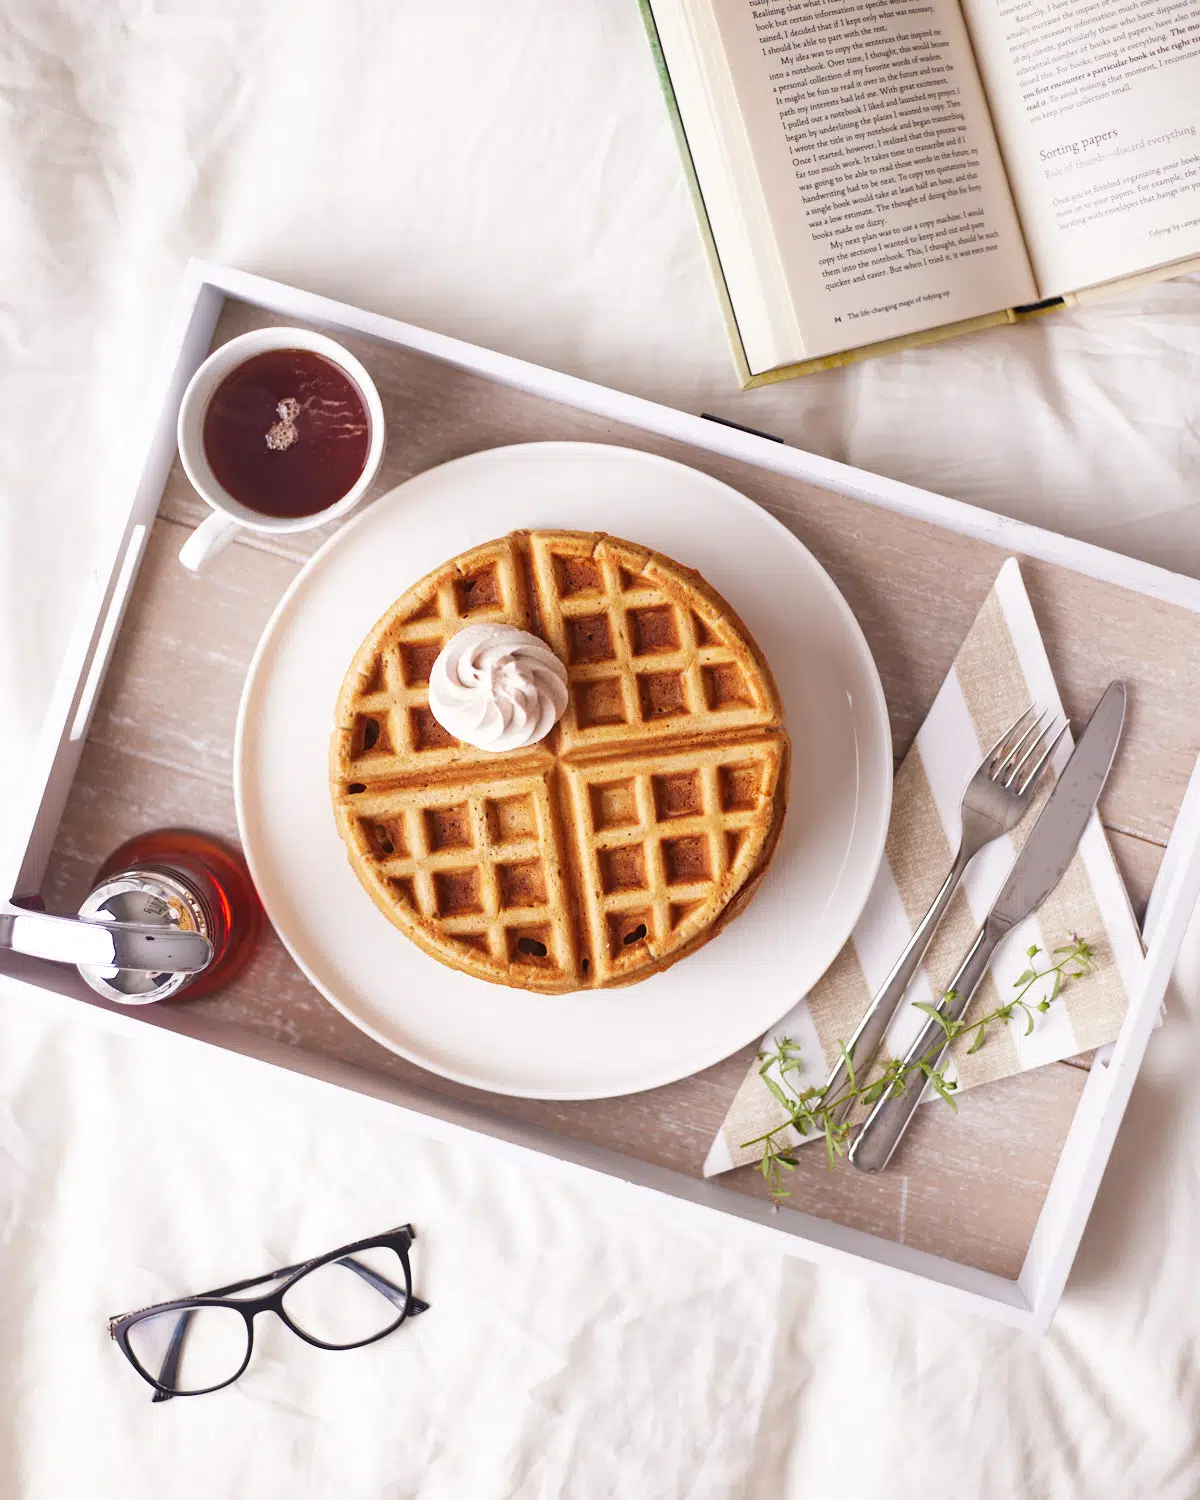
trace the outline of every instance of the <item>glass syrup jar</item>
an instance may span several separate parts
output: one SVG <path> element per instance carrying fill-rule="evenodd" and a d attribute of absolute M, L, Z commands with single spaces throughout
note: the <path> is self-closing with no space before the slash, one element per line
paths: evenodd
<path fill-rule="evenodd" d="M 154 926 L 199 934 L 211 944 L 211 959 L 198 973 L 78 964 L 78 971 L 91 988 L 105 998 L 128 1006 L 177 997 L 192 999 L 208 995 L 235 979 L 249 963 L 261 935 L 264 915 L 243 857 L 211 837 L 185 829 L 166 829 L 139 835 L 119 847 L 98 871 L 93 889 L 80 907 L 79 916 L 86 921 Z"/>

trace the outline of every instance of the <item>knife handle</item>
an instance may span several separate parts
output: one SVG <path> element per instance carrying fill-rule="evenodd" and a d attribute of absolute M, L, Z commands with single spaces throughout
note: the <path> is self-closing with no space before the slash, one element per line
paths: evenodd
<path fill-rule="evenodd" d="M 860 1171 L 877 1172 L 886 1167 L 924 1095 L 926 1081 L 922 1075 L 908 1078 L 906 1092 L 888 1092 L 877 1102 L 861 1128 L 848 1153 L 851 1164 Z M 949 1021 L 960 1021 L 987 970 L 996 947 L 1010 929 L 1008 924 L 990 916 L 979 931 L 947 990 L 948 997 L 939 1008 Z M 933 1067 L 939 1066 L 949 1044 L 942 1026 L 932 1016 L 904 1057 L 905 1064 L 910 1065 L 925 1057 Z"/>

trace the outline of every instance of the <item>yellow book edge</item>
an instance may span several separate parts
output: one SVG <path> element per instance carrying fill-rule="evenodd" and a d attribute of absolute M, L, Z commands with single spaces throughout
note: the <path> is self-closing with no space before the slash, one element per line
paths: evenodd
<path fill-rule="evenodd" d="M 922 347 L 994 327 L 1026 321 L 1068 307 L 1091 302 L 1200 270 L 1200 256 L 1190 257 L 1024 307 L 1013 307 L 792 363 L 754 374 L 750 369 L 697 172 L 649 0 L 638 0 L 660 85 L 667 108 L 727 332 L 740 385 L 744 389 L 756 388 L 816 372 L 837 368 L 903 349 Z"/>

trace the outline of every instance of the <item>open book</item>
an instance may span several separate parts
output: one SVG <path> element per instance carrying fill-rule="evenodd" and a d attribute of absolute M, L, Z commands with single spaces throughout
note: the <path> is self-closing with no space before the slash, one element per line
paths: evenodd
<path fill-rule="evenodd" d="M 743 385 L 751 385 L 836 364 L 900 343 L 919 342 L 1015 319 L 1136 276 L 1180 274 L 1200 252 L 1200 0 L 641 0 L 721 289 Z"/>

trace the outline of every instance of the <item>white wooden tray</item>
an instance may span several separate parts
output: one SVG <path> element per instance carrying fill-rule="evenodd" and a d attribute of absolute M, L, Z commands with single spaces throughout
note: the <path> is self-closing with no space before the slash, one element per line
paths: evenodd
<path fill-rule="evenodd" d="M 0 893 L 42 893 L 51 909 L 70 909 L 103 856 L 132 833 L 175 822 L 235 837 L 230 762 L 238 696 L 259 632 L 290 580 L 323 537 L 247 537 L 193 581 L 174 560 L 181 538 L 202 513 L 175 461 L 174 422 L 184 385 L 212 346 L 250 327 L 280 321 L 327 328 L 360 355 L 381 391 L 392 437 L 377 493 L 444 460 L 494 445 L 551 439 L 603 441 L 665 454 L 721 478 L 783 518 L 835 578 L 870 641 L 885 684 L 896 752 L 903 755 L 1005 555 L 1018 554 L 1068 712 L 1081 718 L 1111 675 L 1132 685 L 1128 737 L 1100 809 L 1136 908 L 1146 911 L 1146 981 L 1107 1060 L 1056 1065 L 971 1093 L 957 1115 L 926 1108 L 893 1170 L 876 1178 L 825 1169 L 820 1153 L 804 1153 L 790 1208 L 774 1211 L 751 1168 L 706 1183 L 702 1160 L 753 1049 L 677 1084 L 627 1098 L 576 1103 L 499 1098 L 436 1078 L 378 1047 L 318 996 L 272 937 L 244 980 L 214 998 L 122 1011 L 103 1006 L 70 970 L 2 955 L 0 992 L 170 1046 L 212 1044 L 405 1109 L 415 1127 L 438 1137 L 484 1139 L 619 1193 L 644 1192 L 817 1261 L 847 1263 L 887 1283 L 1029 1328 L 1048 1327 L 1071 1264 L 1200 886 L 1200 583 L 719 425 L 230 269 L 194 262 L 186 276 L 125 517 L 100 562 L 54 694 L 38 761 L 12 821 L 16 834 L 0 852 Z"/>

